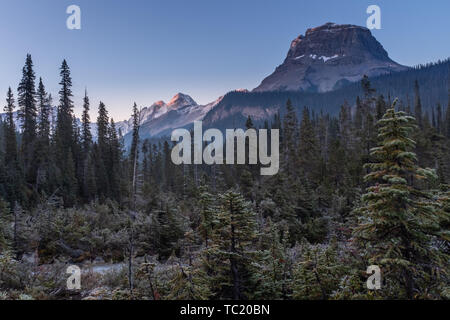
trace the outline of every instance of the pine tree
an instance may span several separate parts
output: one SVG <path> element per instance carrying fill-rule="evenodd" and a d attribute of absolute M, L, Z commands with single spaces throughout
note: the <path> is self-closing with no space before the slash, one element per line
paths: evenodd
<path fill-rule="evenodd" d="M 70 206 L 74 203 L 76 196 L 77 185 L 75 161 L 78 155 L 73 156 L 76 149 L 75 142 L 76 144 L 73 121 L 73 103 L 72 99 L 73 95 L 71 90 L 72 84 L 72 80 L 70 74 L 70 70 L 65 59 L 63 61 L 60 70 L 61 81 L 60 82 L 61 88 L 59 92 L 59 102 L 56 127 L 54 136 L 55 146 L 54 150 L 58 168 L 59 168 L 59 175 L 58 179 L 60 187 L 60 192 L 63 197 L 66 206 Z"/>
<path fill-rule="evenodd" d="M 184 264 L 180 261 L 176 261 L 173 265 L 173 274 L 169 281 L 170 292 L 169 299 L 184 300 L 207 300 L 212 295 L 208 283 L 208 278 L 203 268 L 201 268 L 201 260 L 197 258 L 193 255 L 192 250 L 195 246 L 195 237 L 193 232 L 188 232 L 184 235 L 183 246 L 187 252 L 187 258 L 188 262 Z"/>
<path fill-rule="evenodd" d="M 102 197 L 106 197 L 110 192 L 110 188 L 108 174 L 107 161 L 109 150 L 109 143 L 108 139 L 109 133 L 109 122 L 108 113 L 105 106 L 103 102 L 100 102 L 98 107 L 97 128 L 97 133 L 96 154 L 95 158 L 96 166 L 95 171 L 97 176 L 97 180 L 96 184 L 99 192 Z"/>
<path fill-rule="evenodd" d="M 346 266 L 338 257 L 338 247 L 336 239 L 334 237 L 330 243 L 324 248 L 317 245 L 312 246 L 305 241 L 302 246 L 302 255 L 294 273 L 293 298 L 297 300 L 311 299 L 316 300 L 320 299 L 325 300 L 329 299 L 333 292 L 337 290 L 339 286 L 339 281 L 346 273 Z"/>
<path fill-rule="evenodd" d="M 442 107 L 440 103 L 437 104 L 436 113 L 436 127 L 438 135 L 443 133 L 443 118 Z"/>
<path fill-rule="evenodd" d="M 415 98 L 414 105 L 414 113 L 417 123 L 418 124 L 421 129 L 423 125 L 423 114 L 422 105 L 421 101 L 419 84 L 417 80 L 415 80 L 414 87 Z"/>
<path fill-rule="evenodd" d="M 121 195 L 120 185 L 121 183 L 121 154 L 120 143 L 117 134 L 116 126 L 114 121 L 115 120 L 111 119 L 109 130 L 109 149 L 108 164 L 107 166 L 109 174 L 110 181 L 111 197 L 119 201 L 120 203 Z"/>
<path fill-rule="evenodd" d="M 364 111 L 363 110 L 363 106 L 361 100 L 359 96 L 357 96 L 356 103 L 356 108 L 354 120 L 354 124 L 355 128 L 357 131 L 362 130 L 363 120 L 363 115 Z"/>
<path fill-rule="evenodd" d="M 141 123 L 140 112 L 138 108 L 136 103 L 134 103 L 133 108 L 133 115 L 132 113 L 133 120 L 133 124 L 132 139 L 130 152 L 129 157 L 131 166 L 130 167 L 131 171 L 130 173 L 132 184 L 132 194 L 135 194 L 136 192 L 138 170 L 139 152 L 139 132 Z"/>
<path fill-rule="evenodd" d="M 107 146 L 108 146 L 109 123 L 108 112 L 104 103 L 100 101 L 98 109 L 97 126 L 97 142 L 100 149 L 103 154 L 106 155 Z"/>
<path fill-rule="evenodd" d="M 198 232 L 200 235 L 207 249 L 209 246 L 209 242 L 211 241 L 213 233 L 215 222 L 215 213 L 216 207 L 214 204 L 214 199 L 212 195 L 206 189 L 203 185 L 200 189 L 200 197 L 199 201 L 200 221 L 198 228 Z"/>
<path fill-rule="evenodd" d="M 363 206 L 356 211 L 360 216 L 360 223 L 354 232 L 354 236 L 362 251 L 363 256 L 367 257 L 369 265 L 375 264 L 380 266 L 387 282 L 396 283 L 402 289 L 396 298 L 403 297 L 413 298 L 422 289 L 417 285 L 431 270 L 439 253 L 431 247 L 431 240 L 429 232 L 436 223 L 437 215 L 427 192 L 416 187 L 417 180 L 425 180 L 434 177 L 434 172 L 429 169 L 422 169 L 417 166 L 417 159 L 413 149 L 416 143 L 410 139 L 411 132 L 415 130 L 414 119 L 403 112 L 395 112 L 395 101 L 393 107 L 388 110 L 379 123 L 379 134 L 380 146 L 372 149 L 371 156 L 377 161 L 366 165 L 370 172 L 364 179 L 371 185 L 362 197 Z"/>
<path fill-rule="evenodd" d="M 5 161 L 7 164 L 17 162 L 18 158 L 17 157 L 17 149 L 16 130 L 14 120 L 14 97 L 11 88 L 9 88 L 7 94 L 7 98 L 6 100 L 7 104 L 4 109 L 6 114 L 5 121 L 5 154 L 6 158 Z"/>
<path fill-rule="evenodd" d="M 50 141 L 50 129 L 51 97 L 47 93 L 41 77 L 39 80 L 38 92 L 37 97 L 38 95 L 39 115 L 39 123 L 38 130 L 39 138 L 43 146 L 49 147 Z"/>
<path fill-rule="evenodd" d="M 21 200 L 22 189 L 21 176 L 22 176 L 19 164 L 16 130 L 14 120 L 14 97 L 11 88 L 8 88 L 6 103 L 4 110 L 6 114 L 4 126 L 5 150 L 4 154 L 5 170 L 5 183 L 6 199 L 12 208 L 13 208 L 17 200 Z"/>
<path fill-rule="evenodd" d="M 138 108 L 136 103 L 134 103 L 133 108 L 133 115 L 132 113 L 133 123 L 132 142 L 130 151 L 130 155 L 132 162 L 133 162 L 135 158 L 138 159 L 139 155 L 138 149 L 139 139 L 139 134 L 140 120 L 141 122 L 140 116 L 140 112 Z"/>
<path fill-rule="evenodd" d="M 376 117 L 377 121 L 381 119 L 385 113 L 387 109 L 387 106 L 385 101 L 383 95 L 379 95 L 377 100 L 376 103 Z"/>
<path fill-rule="evenodd" d="M 39 81 L 37 97 L 39 109 L 38 138 L 37 158 L 38 162 L 37 177 L 36 181 L 38 188 L 42 189 L 43 188 L 48 190 L 49 169 L 50 157 L 50 119 L 51 97 L 48 96 L 41 78 L 40 77 Z"/>
<path fill-rule="evenodd" d="M 298 162 L 300 167 L 303 171 L 303 175 L 311 182 L 316 182 L 318 178 L 317 160 L 319 157 L 316 138 L 312 122 L 311 122 L 309 109 L 305 107 L 302 113 L 302 118 L 300 126 L 299 142 L 298 147 Z"/>
<path fill-rule="evenodd" d="M 266 222 L 264 232 L 261 236 L 262 247 L 261 250 L 261 262 L 252 277 L 255 284 L 255 288 L 252 292 L 251 299 L 287 299 L 290 293 L 290 284 L 292 280 L 292 262 L 288 251 L 290 247 L 289 240 L 289 235 L 287 231 L 280 232 L 279 228 L 269 218 Z"/>
<path fill-rule="evenodd" d="M 90 106 L 89 98 L 87 95 L 87 90 L 85 90 L 85 95 L 83 100 L 83 104 L 82 123 L 82 133 L 81 140 L 82 138 L 83 151 L 85 159 L 86 159 L 91 147 L 92 143 L 92 136 L 90 122 L 90 114 L 89 116 Z"/>
<path fill-rule="evenodd" d="M 284 160 L 282 164 L 286 171 L 289 176 L 293 176 L 296 170 L 295 161 L 297 156 L 298 132 L 298 119 L 294 108 L 290 99 L 286 102 L 286 114 L 284 118 L 283 129 L 283 133 L 282 148 L 284 156 Z"/>
<path fill-rule="evenodd" d="M 35 74 L 33 68 L 32 56 L 28 54 L 26 60 L 25 65 L 23 68 L 21 81 L 18 87 L 18 94 L 19 116 L 22 122 L 22 155 L 26 178 L 29 183 L 34 183 L 36 177 L 35 173 L 36 169 L 34 165 L 35 156 L 36 124 L 37 113 L 36 104 Z"/>
<path fill-rule="evenodd" d="M 205 251 L 205 263 L 210 279 L 210 287 L 213 292 L 215 298 L 231 298 L 236 300 L 248 297 L 250 293 L 251 284 L 249 283 L 251 271 L 254 267 L 254 263 L 258 260 L 256 253 L 251 248 L 251 243 L 257 239 L 255 215 L 248 204 L 240 194 L 234 191 L 229 191 L 220 196 L 220 205 L 215 218 L 218 227 L 214 229 L 213 237 L 211 245 Z"/>
<path fill-rule="evenodd" d="M 65 59 L 64 59 L 60 69 L 61 82 L 60 82 L 61 88 L 59 92 L 59 103 L 55 136 L 58 152 L 61 158 L 67 158 L 73 146 L 73 116 L 72 85 L 72 80 L 70 74 L 70 70 Z"/>
<path fill-rule="evenodd" d="M 445 120 L 445 124 L 443 126 L 445 130 L 445 135 L 449 140 L 450 138 L 450 98 L 449 96 L 449 101 L 446 112 Z"/>

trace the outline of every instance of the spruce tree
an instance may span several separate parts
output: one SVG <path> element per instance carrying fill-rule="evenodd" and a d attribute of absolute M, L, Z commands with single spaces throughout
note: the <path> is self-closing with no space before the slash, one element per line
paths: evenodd
<path fill-rule="evenodd" d="M 132 163 L 134 162 L 134 159 L 138 159 L 139 155 L 138 148 L 139 141 L 139 137 L 140 117 L 140 112 L 138 108 L 136 103 L 134 103 L 133 108 L 133 115 L 132 113 L 133 123 L 132 142 L 131 144 L 130 155 Z"/>
<path fill-rule="evenodd" d="M 92 137 L 90 121 L 90 114 L 89 116 L 90 106 L 89 98 L 87 95 L 87 90 L 85 90 L 85 95 L 83 99 L 83 107 L 82 120 L 81 118 L 82 124 L 82 138 L 81 136 L 82 141 L 84 158 L 86 159 L 89 153 L 91 145 L 92 145 Z"/>
<path fill-rule="evenodd" d="M 203 241 L 206 248 L 208 248 L 212 238 L 215 222 L 216 224 L 215 217 L 215 210 L 217 209 L 214 203 L 214 199 L 211 193 L 209 193 L 203 185 L 200 189 L 200 197 L 198 205 L 199 207 L 200 222 L 197 230 L 200 236 Z"/>
<path fill-rule="evenodd" d="M 237 300 L 249 297 L 251 287 L 250 276 L 255 267 L 258 258 L 257 254 L 251 246 L 257 237 L 255 214 L 250 208 L 249 203 L 245 201 L 242 195 L 231 190 L 220 196 L 220 206 L 216 214 L 217 226 L 214 230 L 211 245 L 205 251 L 205 265 L 209 276 L 210 286 L 215 298 L 229 298 Z"/>
<path fill-rule="evenodd" d="M 329 299 L 333 292 L 339 288 L 339 281 L 346 273 L 347 266 L 339 259 L 338 252 L 338 244 L 334 237 L 327 246 L 312 246 L 305 241 L 302 245 L 302 253 L 300 260 L 295 269 L 293 285 L 293 298 L 297 300 L 319 300 L 317 299 L 325 300 Z"/>
<path fill-rule="evenodd" d="M 61 81 L 60 82 L 61 88 L 59 92 L 59 103 L 57 117 L 57 121 L 54 138 L 54 147 L 55 157 L 59 171 L 58 179 L 60 188 L 60 193 L 63 197 L 66 206 L 70 206 L 74 204 L 77 187 L 75 160 L 78 155 L 74 155 L 74 151 L 77 149 L 75 145 L 76 141 L 74 132 L 72 90 L 72 80 L 70 74 L 70 70 L 66 60 L 63 60 L 60 70 Z"/>
<path fill-rule="evenodd" d="M 445 123 L 444 123 L 443 127 L 445 130 L 445 135 L 449 140 L 450 138 L 450 96 L 449 98 L 449 102 L 447 107 L 445 119 Z"/>
<path fill-rule="evenodd" d="M 108 113 L 105 104 L 101 101 L 98 108 L 97 127 L 96 159 L 95 157 L 96 163 L 97 185 L 100 194 L 105 198 L 110 192 L 110 187 L 108 175 L 108 170 L 107 163 L 109 151 L 109 122 Z"/>
<path fill-rule="evenodd" d="M 116 200 L 120 202 L 121 194 L 120 186 L 121 182 L 121 154 L 120 143 L 117 134 L 116 126 L 114 121 L 115 120 L 111 119 L 109 129 L 109 151 L 107 167 L 109 173 L 109 181 L 111 192 L 111 197 Z"/>
<path fill-rule="evenodd" d="M 309 182 L 316 182 L 318 177 L 318 170 L 317 165 L 319 156 L 317 142 L 312 122 L 311 122 L 309 109 L 305 107 L 302 113 L 302 118 L 300 126 L 299 142 L 298 147 L 298 155 L 297 155 L 299 166 L 303 170 L 303 174 Z"/>
<path fill-rule="evenodd" d="M 280 231 L 278 227 L 268 218 L 262 234 L 260 238 L 262 243 L 260 252 L 261 260 L 255 272 L 252 276 L 254 282 L 255 288 L 252 292 L 250 299 L 287 299 L 290 293 L 290 284 L 292 280 L 292 262 L 289 253 L 290 244 L 289 243 L 289 233 L 285 230 Z"/>
<path fill-rule="evenodd" d="M 50 153 L 50 122 L 51 102 L 51 98 L 47 93 L 41 77 L 39 81 L 37 97 L 39 109 L 38 138 L 38 144 L 37 156 L 38 164 L 37 177 L 36 181 L 39 188 L 43 187 L 47 187 L 49 171 Z"/>
<path fill-rule="evenodd" d="M 14 102 L 14 97 L 11 88 L 9 88 L 7 93 L 6 104 L 4 110 L 6 114 L 4 126 L 4 132 L 5 150 L 4 155 L 6 200 L 10 203 L 10 207 L 14 207 L 16 201 L 21 200 L 22 188 L 23 187 L 21 182 L 22 178 L 21 170 L 19 164 L 16 130 L 14 119 L 14 111 L 15 107 Z"/>
<path fill-rule="evenodd" d="M 97 126 L 97 141 L 98 145 L 101 150 L 102 154 L 103 152 L 106 157 L 106 152 L 108 144 L 109 124 L 108 112 L 104 103 L 100 101 L 98 109 Z"/>
<path fill-rule="evenodd" d="M 14 101 L 14 97 L 11 88 L 9 88 L 7 93 L 6 104 L 4 110 L 6 114 L 5 121 L 5 127 L 4 125 L 5 130 L 4 134 L 5 138 L 5 157 L 6 157 L 5 161 L 7 164 L 17 162 L 18 159 L 17 148 L 16 131 L 14 119 L 14 108 L 15 110 Z"/>
<path fill-rule="evenodd" d="M 362 197 L 363 206 L 356 211 L 360 218 L 359 226 L 354 230 L 354 237 L 360 248 L 362 255 L 368 259 L 368 265 L 379 265 L 387 283 L 399 285 L 398 297 L 414 298 L 423 288 L 418 285 L 425 277 L 435 269 L 439 254 L 431 245 L 430 231 L 435 226 L 438 215 L 432 203 L 429 193 L 417 187 L 418 180 L 434 179 L 435 175 L 432 170 L 419 168 L 417 164 L 417 158 L 414 152 L 415 142 L 410 138 L 411 134 L 416 128 L 414 124 L 415 119 L 402 112 L 395 112 L 395 102 L 379 122 L 379 136 L 380 146 L 371 150 L 371 155 L 375 161 L 365 165 L 371 172 L 365 177 L 365 181 L 371 185 Z M 390 291 L 395 291 L 391 286 Z"/>
<path fill-rule="evenodd" d="M 421 101 L 419 84 L 417 80 L 415 80 L 414 87 L 415 100 L 414 101 L 414 115 L 418 124 L 421 129 L 423 125 L 423 114 L 422 105 Z"/>
<path fill-rule="evenodd" d="M 30 54 L 28 54 L 22 72 L 22 78 L 18 88 L 18 94 L 19 116 L 21 120 L 22 132 L 22 156 L 25 175 L 28 182 L 33 184 L 35 181 L 35 173 L 36 169 L 35 164 L 35 152 L 37 112 L 36 103 L 35 74 L 33 68 L 33 62 Z"/>
<path fill-rule="evenodd" d="M 284 167 L 287 174 L 292 177 L 295 174 L 296 168 L 295 162 L 297 157 L 298 133 L 298 119 L 294 108 L 290 99 L 286 102 L 286 114 L 284 118 L 282 137 L 283 136 L 282 144 L 282 148 L 284 156 L 282 166 Z"/>

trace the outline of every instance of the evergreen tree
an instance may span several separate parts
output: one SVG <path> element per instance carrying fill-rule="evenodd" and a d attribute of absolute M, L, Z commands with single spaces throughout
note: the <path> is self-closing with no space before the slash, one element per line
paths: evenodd
<path fill-rule="evenodd" d="M 110 187 L 109 183 L 107 162 L 109 151 L 109 122 L 108 113 L 105 106 L 103 102 L 100 102 L 98 107 L 97 128 L 97 136 L 96 161 L 97 187 L 99 192 L 101 196 L 106 197 L 110 192 Z"/>
<path fill-rule="evenodd" d="M 255 216 L 249 205 L 240 194 L 234 191 L 229 191 L 220 196 L 220 207 L 215 218 L 217 221 L 217 228 L 214 229 L 213 237 L 211 245 L 205 251 L 205 263 L 209 277 L 210 287 L 215 298 L 231 298 L 236 300 L 248 297 L 250 293 L 251 284 L 249 281 L 251 272 L 254 268 L 254 264 L 258 259 L 257 255 L 251 248 L 252 242 L 256 240 L 257 235 L 256 231 Z"/>
<path fill-rule="evenodd" d="M 51 97 L 47 93 L 41 77 L 39 81 L 37 97 L 39 109 L 38 138 L 37 158 L 38 162 L 37 177 L 36 182 L 39 189 L 45 188 L 44 190 L 48 191 L 49 170 L 50 158 L 50 127 Z"/>
<path fill-rule="evenodd" d="M 51 102 L 51 97 L 47 93 L 41 77 L 39 80 L 38 93 L 37 93 L 39 109 L 39 119 L 38 132 L 40 141 L 42 146 L 47 147 L 50 145 L 50 124 Z"/>
<path fill-rule="evenodd" d="M 36 102 L 35 75 L 31 55 L 28 54 L 22 72 L 22 78 L 18 88 L 18 93 L 19 117 L 21 118 L 22 132 L 22 156 L 25 173 L 28 182 L 33 183 L 35 182 L 35 168 L 34 164 L 36 135 L 36 123 L 37 113 Z"/>
<path fill-rule="evenodd" d="M 137 180 L 138 172 L 139 150 L 139 132 L 141 123 L 140 112 L 138 108 L 136 103 L 134 103 L 133 108 L 133 123 L 132 140 L 130 152 L 130 156 L 131 172 L 130 172 L 132 184 L 132 191 L 133 199 L 137 191 Z"/>
<path fill-rule="evenodd" d="M 418 124 L 421 129 L 423 125 L 423 114 L 422 105 L 421 101 L 419 84 L 417 80 L 415 80 L 414 87 L 415 98 L 414 103 L 414 113 L 417 123 Z"/>
<path fill-rule="evenodd" d="M 82 120 L 81 118 L 82 124 L 82 133 L 81 140 L 82 138 L 83 151 L 85 159 L 86 159 L 89 153 L 92 143 L 92 136 L 90 122 L 90 114 L 89 116 L 90 106 L 89 98 L 87 95 L 87 91 L 86 89 L 85 94 L 83 101 L 83 107 Z"/>
<path fill-rule="evenodd" d="M 290 293 L 290 284 L 292 280 L 292 262 L 288 251 L 290 246 L 289 241 L 289 236 L 288 231 L 280 232 L 278 227 L 269 218 L 266 222 L 264 232 L 261 236 L 262 245 L 261 256 L 261 262 L 252 277 L 255 284 L 255 288 L 252 292 L 251 299 L 287 299 Z"/>
<path fill-rule="evenodd" d="M 72 206 L 75 200 L 77 187 L 76 171 L 74 154 L 76 141 L 74 131 L 73 120 L 72 81 L 69 68 L 66 60 L 63 60 L 60 70 L 61 81 L 60 82 L 61 88 L 59 92 L 59 104 L 58 108 L 57 121 L 54 138 L 55 142 L 55 147 L 54 149 L 59 170 L 59 177 L 60 193 L 63 197 L 66 206 Z"/>
<path fill-rule="evenodd" d="M 307 243 L 303 243 L 303 250 L 302 255 L 294 273 L 293 298 L 297 300 L 303 300 L 308 299 L 316 300 L 320 299 L 325 300 L 329 299 L 333 292 L 337 290 L 339 286 L 339 281 L 346 273 L 346 266 L 338 257 L 338 246 L 335 237 L 328 246 L 324 248 L 317 246 L 312 246 Z"/>
<path fill-rule="evenodd" d="M 380 146 L 372 149 L 371 156 L 377 161 L 366 165 L 370 172 L 364 179 L 371 185 L 362 197 L 363 206 L 356 210 L 360 216 L 360 223 L 354 232 L 355 239 L 360 246 L 363 256 L 367 257 L 369 265 L 379 265 L 387 282 L 391 284 L 397 284 L 400 289 L 397 297 L 414 298 L 422 289 L 418 285 L 436 266 L 437 257 L 440 253 L 431 247 L 431 240 L 429 232 L 436 225 L 437 213 L 432 204 L 428 193 L 424 190 L 418 189 L 413 181 L 435 177 L 432 170 L 419 168 L 416 163 L 417 159 L 413 151 L 416 143 L 410 139 L 410 135 L 415 128 L 414 119 L 402 112 L 394 112 L 395 101 L 393 107 L 388 110 L 380 122 L 379 134 Z"/>
<path fill-rule="evenodd" d="M 284 160 L 282 164 L 286 171 L 289 176 L 292 176 L 296 170 L 295 161 L 297 157 L 298 130 L 298 119 L 294 108 L 290 99 L 286 102 L 286 114 L 284 118 L 283 128 L 283 132 L 282 134 L 283 138 L 282 143 L 282 148 L 284 156 Z"/>
<path fill-rule="evenodd" d="M 214 200 L 213 195 L 207 192 L 205 187 L 201 187 L 200 190 L 199 208 L 200 212 L 200 222 L 198 227 L 198 231 L 207 249 L 209 246 L 209 242 L 211 241 L 213 233 L 215 222 L 216 224 L 215 217 L 215 213 L 216 207 L 214 204 Z"/>
<path fill-rule="evenodd" d="M 103 154 L 106 155 L 107 146 L 108 146 L 109 124 L 108 112 L 104 103 L 100 101 L 98 109 L 97 126 L 97 142 L 100 149 Z"/>
<path fill-rule="evenodd" d="M 445 130 L 445 135 L 449 140 L 450 138 L 450 98 L 449 96 L 449 101 L 448 106 L 446 112 L 445 120 L 445 124 L 443 126 Z"/>
<path fill-rule="evenodd" d="M 304 176 L 310 181 L 316 182 L 318 177 L 318 169 L 317 167 L 319 155 L 318 151 L 316 138 L 312 122 L 311 123 L 309 109 L 305 107 L 303 110 L 301 123 L 300 126 L 299 142 L 298 147 L 298 162 L 303 171 Z"/>
<path fill-rule="evenodd" d="M 16 130 L 14 120 L 14 111 L 15 107 L 14 102 L 14 97 L 11 88 L 9 88 L 7 93 L 6 104 L 4 110 L 6 114 L 4 126 L 4 132 L 5 150 L 4 155 L 6 200 L 14 207 L 16 201 L 21 200 L 22 189 L 21 178 L 21 172 L 19 164 Z"/>
<path fill-rule="evenodd" d="M 387 109 L 387 106 L 385 101 L 383 95 L 379 95 L 377 100 L 376 103 L 376 117 L 377 121 L 381 119 L 385 113 Z"/>
<path fill-rule="evenodd" d="M 11 88 L 9 88 L 7 93 L 6 104 L 4 110 L 6 114 L 5 121 L 5 127 L 4 125 L 5 130 L 4 134 L 5 138 L 5 154 L 6 158 L 5 161 L 8 165 L 8 163 L 13 163 L 17 162 L 18 158 L 17 149 L 16 130 L 14 120 L 14 97 Z"/>
<path fill-rule="evenodd" d="M 111 197 L 119 201 L 120 203 L 121 193 L 120 187 L 121 181 L 121 156 L 120 143 L 117 134 L 115 123 L 113 119 L 111 119 L 109 130 L 109 149 L 108 164 L 107 168 L 109 173 L 110 181 Z"/>

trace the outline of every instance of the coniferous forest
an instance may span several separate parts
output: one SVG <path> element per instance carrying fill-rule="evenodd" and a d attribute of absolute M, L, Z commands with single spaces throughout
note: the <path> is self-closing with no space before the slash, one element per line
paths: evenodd
<path fill-rule="evenodd" d="M 171 160 L 172 142 L 168 139 L 140 139 L 140 108 L 135 104 L 129 108 L 133 116 L 132 144 L 128 147 L 104 103 L 91 106 L 87 90 L 83 101 L 74 101 L 69 64 L 63 60 L 60 69 L 59 97 L 51 97 L 47 92 L 44 79 L 36 77 L 32 57 L 28 54 L 19 85 L 5 92 L 4 117 L 0 124 L 0 299 L 145 299 L 156 300 L 179 299 L 281 299 L 285 300 L 368 299 L 450 299 L 450 293 L 450 101 L 427 106 L 421 99 L 420 81 L 416 81 L 410 93 L 411 104 L 399 103 L 393 98 L 387 100 L 365 76 L 360 84 L 362 93 L 341 106 L 338 115 L 325 113 L 286 101 L 285 112 L 265 121 L 261 128 L 280 130 L 280 172 L 273 176 L 261 176 L 259 165 L 175 165 Z M 381 290 L 368 290 L 366 269 L 372 265 L 378 265 L 382 273 Z M 82 269 L 80 290 L 68 290 L 66 268 L 76 264 Z M 80 126 L 73 109 L 78 102 L 84 106 Z M 246 128 L 261 127 L 249 117 Z M 98 119 L 90 119 L 90 112 L 98 108 Z M 21 121 L 17 128 L 13 116 L 17 110 Z M 91 133 L 91 121 L 97 124 L 96 137 Z M 55 116 L 52 112 L 54 104 L 58 108 Z"/>

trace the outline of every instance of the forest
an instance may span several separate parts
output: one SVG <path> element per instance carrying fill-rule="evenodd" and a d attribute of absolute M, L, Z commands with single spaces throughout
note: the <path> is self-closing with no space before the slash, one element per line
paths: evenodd
<path fill-rule="evenodd" d="M 450 231 L 450 98 L 430 105 L 422 100 L 422 93 L 428 89 L 428 83 L 416 79 L 410 93 L 411 102 L 407 104 L 392 97 L 384 97 L 377 85 L 365 76 L 359 84 L 361 93 L 341 105 L 338 113 L 326 113 L 287 98 L 284 111 L 260 124 L 247 117 L 246 128 L 280 129 L 280 170 L 275 176 L 261 176 L 259 165 L 174 165 L 170 156 L 173 144 L 169 139 L 149 140 L 140 138 L 139 106 L 130 107 L 134 120 L 131 146 L 126 146 L 121 131 L 117 129 L 104 103 L 99 103 L 96 140 L 92 137 L 89 96 L 85 93 L 80 127 L 75 118 L 70 68 L 64 59 L 61 66 L 56 121 L 51 121 L 52 96 L 47 92 L 42 78 L 37 79 L 31 55 L 27 56 L 16 94 L 11 88 L 6 93 L 4 121 L 0 121 L 0 299 L 60 299 L 227 300 L 281 299 L 285 300 L 372 299 L 450 299 Z M 66 268 L 74 263 L 82 268 L 81 289 L 73 291 L 66 288 Z M 382 273 L 381 290 L 368 290 L 366 269 L 369 265 L 378 265 Z M 21 121 L 20 128 L 16 126 L 12 115 L 18 109 Z"/>
<path fill-rule="evenodd" d="M 257 110 L 256 115 L 264 110 L 278 109 L 283 116 L 286 111 L 286 103 L 288 99 L 296 106 L 297 116 L 301 117 L 302 107 L 307 106 L 312 112 L 319 113 L 323 112 L 335 117 L 339 116 L 340 108 L 346 101 L 351 103 L 354 109 L 356 96 L 364 96 L 363 89 L 359 82 L 346 84 L 331 91 L 322 93 L 311 91 L 280 91 L 252 92 L 234 91 L 227 93 L 216 108 L 222 108 L 234 116 L 227 116 L 219 122 L 215 121 L 212 125 L 221 129 L 232 128 L 237 125 L 244 126 L 246 119 L 241 113 L 232 114 L 232 109 L 253 108 Z M 377 91 L 377 95 L 383 95 L 389 105 L 395 98 L 399 99 L 398 108 L 413 108 L 415 93 L 415 86 L 416 80 L 419 84 L 419 94 L 425 111 L 431 112 L 436 108 L 438 103 L 444 106 L 448 104 L 448 80 L 450 76 L 450 59 L 416 66 L 405 71 L 385 74 L 370 79 L 372 85 Z M 262 125 L 264 121 L 258 118 L 253 120 L 256 125 Z M 209 123 L 212 117 L 206 115 L 204 122 Z"/>

